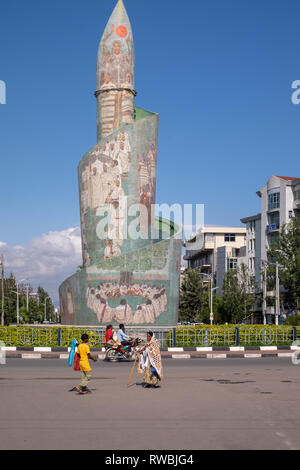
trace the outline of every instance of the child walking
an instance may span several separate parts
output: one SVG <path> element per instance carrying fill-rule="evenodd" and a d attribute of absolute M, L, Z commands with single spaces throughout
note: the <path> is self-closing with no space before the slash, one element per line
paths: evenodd
<path fill-rule="evenodd" d="M 88 383 L 91 379 L 91 368 L 89 362 L 90 359 L 96 363 L 97 359 L 90 355 L 90 349 L 88 345 L 89 337 L 86 333 L 81 336 L 82 343 L 77 347 L 77 353 L 80 358 L 80 362 L 81 380 L 80 384 L 75 389 L 81 394 L 85 394 L 90 393 L 87 387 Z"/>

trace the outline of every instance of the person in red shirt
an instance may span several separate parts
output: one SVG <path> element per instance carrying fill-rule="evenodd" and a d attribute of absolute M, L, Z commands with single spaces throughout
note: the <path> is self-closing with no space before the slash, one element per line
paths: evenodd
<path fill-rule="evenodd" d="M 112 345 L 114 344 L 113 333 L 113 325 L 109 324 L 111 325 L 107 325 L 106 330 L 104 341 L 105 346 Z"/>

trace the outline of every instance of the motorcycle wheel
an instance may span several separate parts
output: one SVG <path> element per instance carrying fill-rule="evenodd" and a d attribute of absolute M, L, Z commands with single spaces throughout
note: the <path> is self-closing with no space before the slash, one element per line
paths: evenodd
<path fill-rule="evenodd" d="M 105 359 L 108 361 L 113 362 L 119 362 L 120 360 L 120 358 L 117 351 L 113 349 L 111 349 L 107 351 Z"/>

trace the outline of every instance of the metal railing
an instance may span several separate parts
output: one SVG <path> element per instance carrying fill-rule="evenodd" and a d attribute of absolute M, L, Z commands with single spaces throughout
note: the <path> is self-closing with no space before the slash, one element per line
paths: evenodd
<path fill-rule="evenodd" d="M 247 326 L 203 326 L 199 327 L 187 326 L 174 328 L 164 327 L 157 327 L 151 328 L 159 342 L 161 348 L 176 347 L 234 346 L 279 345 L 291 345 L 300 335 L 300 327 L 284 326 L 273 327 Z M 105 334 L 105 327 L 74 327 L 56 326 L 51 327 L 39 326 L 20 326 L 14 327 L 0 327 L 0 339 L 6 346 L 29 347 L 70 347 L 73 338 L 79 341 L 83 333 L 87 333 L 90 338 L 90 343 L 92 347 L 103 347 Z M 150 327 L 128 327 L 126 331 L 128 335 L 135 338 L 138 337 L 145 341 L 147 332 Z"/>
<path fill-rule="evenodd" d="M 103 348 L 106 328 L 102 327 L 86 327 L 80 326 L 76 327 L 40 326 L 20 326 L 13 327 L 0 327 L 0 340 L 4 342 L 6 346 L 31 347 L 69 347 L 74 339 L 80 341 L 81 335 L 86 332 L 89 336 L 89 341 L 92 347 Z M 126 329 L 126 333 L 130 336 L 135 338 L 138 337 L 145 341 L 149 329 L 153 331 L 162 348 L 172 346 L 172 339 L 173 335 L 170 336 L 170 328 L 131 327 Z"/>
<path fill-rule="evenodd" d="M 255 327 L 246 327 L 240 326 L 224 327 L 220 327 L 204 328 L 178 328 L 176 331 L 176 346 L 196 347 L 207 346 L 237 346 L 241 345 L 245 346 L 272 345 L 291 345 L 297 338 L 297 327 L 271 327 L 267 328 Z M 171 335 L 174 335 L 173 330 Z"/>

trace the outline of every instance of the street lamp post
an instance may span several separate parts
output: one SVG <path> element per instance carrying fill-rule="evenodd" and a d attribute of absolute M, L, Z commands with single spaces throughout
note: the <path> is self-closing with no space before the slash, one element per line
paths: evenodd
<path fill-rule="evenodd" d="M 276 298 L 275 317 L 275 322 L 277 326 L 279 324 L 280 310 L 280 291 L 279 272 L 279 264 L 280 263 L 276 262 Z"/>
<path fill-rule="evenodd" d="M 50 297 L 46 296 L 48 297 L 45 297 L 44 304 L 44 321 L 46 321 L 46 307 L 47 299 Z"/>
<path fill-rule="evenodd" d="M 17 291 L 12 291 L 12 292 L 17 294 L 17 324 L 19 324 L 19 284 L 24 281 L 28 279 L 26 278 L 24 279 L 19 280 L 16 284 L 17 288 Z"/>
<path fill-rule="evenodd" d="M 277 325 L 279 324 L 280 308 L 280 292 L 279 269 L 279 264 L 277 260 L 275 264 L 267 261 L 268 260 L 264 260 L 262 261 L 263 265 L 263 271 L 264 269 L 263 278 L 263 310 L 264 324 L 266 324 L 266 309 L 267 287 L 267 265 L 275 266 L 276 273 L 275 278 L 276 278 L 275 283 L 275 324 Z"/>
<path fill-rule="evenodd" d="M 0 261 L 1 270 L 1 289 L 2 293 L 1 298 L 1 325 L 4 326 L 4 256 L 2 253 L 1 258 L 1 263 Z"/>
<path fill-rule="evenodd" d="M 27 284 L 26 289 L 26 309 L 28 313 L 29 310 L 29 286 L 30 288 L 29 284 Z"/>
<path fill-rule="evenodd" d="M 210 325 L 214 324 L 213 323 L 214 314 L 213 313 L 213 289 L 214 291 L 213 284 L 213 275 L 210 275 L 206 273 L 198 273 L 201 275 L 208 277 L 210 281 Z"/>

